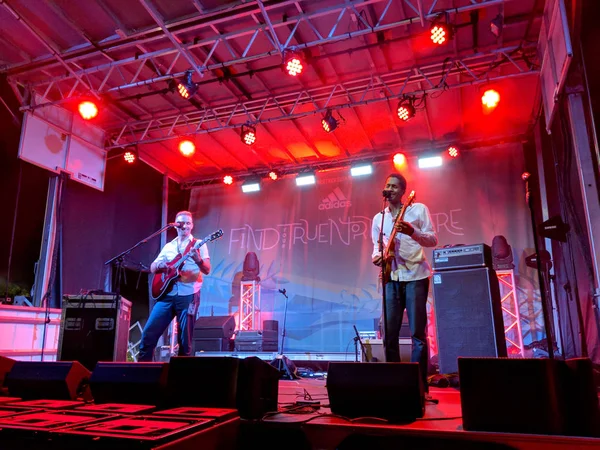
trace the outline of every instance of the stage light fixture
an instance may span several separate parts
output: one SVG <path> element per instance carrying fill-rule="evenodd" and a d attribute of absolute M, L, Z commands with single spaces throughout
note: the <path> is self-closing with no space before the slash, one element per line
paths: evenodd
<path fill-rule="evenodd" d="M 223 179 L 223 183 L 227 185 L 231 185 L 233 182 L 233 177 L 229 175 L 225 175 Z"/>
<path fill-rule="evenodd" d="M 255 192 L 260 191 L 260 182 L 255 180 L 247 180 L 249 181 L 245 181 L 242 185 L 242 192 L 247 193 Z"/>
<path fill-rule="evenodd" d="M 278 175 L 277 172 L 273 171 L 270 171 L 268 175 L 270 179 L 274 181 L 278 179 Z"/>
<path fill-rule="evenodd" d="M 482 103 L 485 107 L 489 109 L 493 109 L 497 107 L 499 103 L 500 99 L 500 95 L 496 90 L 492 89 L 487 89 L 484 93 L 482 97 Z"/>
<path fill-rule="evenodd" d="M 447 150 L 449 156 L 453 158 L 455 158 L 459 156 L 459 149 L 455 146 L 449 146 Z"/>
<path fill-rule="evenodd" d="M 189 70 L 179 82 L 177 86 L 178 93 L 182 98 L 187 99 L 191 98 L 196 92 L 198 87 L 192 80 L 193 71 Z"/>
<path fill-rule="evenodd" d="M 297 186 L 302 186 L 314 184 L 316 183 L 315 173 L 311 172 L 310 173 L 306 173 L 300 174 L 296 177 L 295 181 Z"/>
<path fill-rule="evenodd" d="M 498 14 L 495 18 L 491 20 L 490 25 L 490 30 L 497 38 L 501 35 L 503 27 L 503 18 L 502 14 Z"/>
<path fill-rule="evenodd" d="M 429 157 L 423 157 L 418 159 L 418 167 L 422 169 L 427 168 L 439 167 L 442 166 L 443 161 L 441 156 L 433 156 Z"/>
<path fill-rule="evenodd" d="M 351 167 L 351 175 L 355 177 L 360 176 L 372 174 L 372 165 L 370 164 L 360 164 L 362 165 L 358 165 Z"/>
<path fill-rule="evenodd" d="M 187 157 L 188 157 L 194 154 L 195 150 L 195 145 L 192 141 L 188 140 L 184 140 L 179 143 L 179 150 L 181 154 Z"/>
<path fill-rule="evenodd" d="M 291 76 L 296 76 L 302 73 L 304 67 L 302 59 L 298 55 L 294 53 L 289 53 L 286 58 L 284 63 L 285 69 L 287 74 Z"/>
<path fill-rule="evenodd" d="M 325 115 L 322 120 L 322 126 L 325 132 L 329 133 L 336 129 L 338 125 L 338 121 L 333 117 L 332 112 L 331 110 L 327 110 L 326 114 Z"/>
<path fill-rule="evenodd" d="M 452 36 L 452 31 L 451 27 L 447 24 L 437 22 L 439 23 L 433 23 L 430 29 L 430 33 L 431 33 L 430 37 L 433 43 L 438 45 L 442 45 L 446 43 Z"/>
<path fill-rule="evenodd" d="M 123 154 L 123 158 L 128 164 L 132 164 L 136 162 L 138 158 L 138 153 L 136 149 L 134 148 L 128 148 Z"/>
<path fill-rule="evenodd" d="M 99 111 L 97 105 L 93 102 L 89 100 L 86 100 L 79 103 L 78 107 L 78 111 L 81 116 L 84 120 L 90 120 L 96 117 Z"/>
<path fill-rule="evenodd" d="M 256 139 L 256 129 L 254 126 L 248 125 L 243 125 L 241 131 L 241 141 L 247 145 L 251 145 L 255 143 Z"/>
<path fill-rule="evenodd" d="M 416 113 L 415 107 L 414 107 L 412 99 L 405 99 L 400 100 L 397 109 L 397 114 L 399 118 L 403 121 L 408 121 L 414 117 Z"/>

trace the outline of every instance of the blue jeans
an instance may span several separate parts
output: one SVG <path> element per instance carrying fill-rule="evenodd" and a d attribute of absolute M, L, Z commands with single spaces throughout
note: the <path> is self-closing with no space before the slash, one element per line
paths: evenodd
<path fill-rule="evenodd" d="M 157 301 L 152 310 L 143 330 L 138 357 L 138 361 L 152 361 L 155 348 L 160 337 L 173 319 L 175 317 L 177 318 L 178 332 L 179 356 L 190 356 L 191 352 L 191 344 L 196 313 L 199 304 L 200 292 L 185 296 L 168 296 Z"/>
<path fill-rule="evenodd" d="M 386 282 L 386 328 L 388 334 L 384 334 L 384 346 L 386 358 L 386 362 L 400 362 L 399 338 L 403 315 L 406 308 L 412 343 L 411 362 L 418 362 L 424 387 L 427 392 L 428 346 L 426 330 L 427 320 L 427 312 L 426 307 L 429 288 L 429 278 L 419 280 L 406 282 L 390 281 Z"/>

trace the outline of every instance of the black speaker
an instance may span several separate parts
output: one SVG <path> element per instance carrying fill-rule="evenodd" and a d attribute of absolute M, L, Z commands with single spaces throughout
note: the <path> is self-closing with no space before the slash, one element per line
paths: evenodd
<path fill-rule="evenodd" d="M 16 361 L 12 359 L 2 356 L 0 356 L 0 389 L 4 387 L 4 383 L 6 375 L 9 373 Z"/>
<path fill-rule="evenodd" d="M 230 357 L 171 357 L 168 379 L 169 402 L 173 406 L 191 406 L 225 408 L 234 408 L 238 409 L 240 416 L 245 419 L 254 419 L 262 417 L 266 412 L 277 411 L 279 374 L 277 370 L 266 362 L 256 357 L 241 359 Z"/>
<path fill-rule="evenodd" d="M 443 375 L 458 372 L 457 357 L 505 357 L 507 353 L 498 280 L 494 271 L 488 268 L 474 268 L 433 273 L 433 288 L 438 346 L 439 370 Z"/>
<path fill-rule="evenodd" d="M 378 417 L 394 422 L 410 421 L 423 416 L 424 412 L 424 389 L 418 363 L 367 363 L 345 362 L 330 362 L 328 367 L 327 386 L 328 396 L 332 413 L 352 418 L 363 417 Z"/>
<path fill-rule="evenodd" d="M 99 362 L 91 375 L 90 386 L 92 395 L 96 404 L 109 403 L 115 403 L 138 404 L 159 406 L 165 403 L 167 394 L 166 389 L 169 364 L 165 362 L 148 362 L 126 363 Z"/>
<path fill-rule="evenodd" d="M 25 400 L 36 400 L 40 399 L 57 400 L 76 400 L 80 399 L 89 400 L 89 381 L 91 372 L 78 362 L 44 362 L 16 361 L 5 379 L 5 383 L 11 396 L 19 397 Z"/>
<path fill-rule="evenodd" d="M 235 323 L 235 319 L 233 315 L 229 316 L 202 316 L 197 319 L 194 325 L 193 338 L 198 339 L 217 338 L 228 339 L 233 336 L 236 324 Z"/>
<path fill-rule="evenodd" d="M 90 371 L 94 370 L 97 361 L 126 361 L 128 345 L 131 313 L 131 302 L 115 294 L 65 295 L 63 301 L 58 351 L 58 360 L 63 361 L 78 361 Z"/>

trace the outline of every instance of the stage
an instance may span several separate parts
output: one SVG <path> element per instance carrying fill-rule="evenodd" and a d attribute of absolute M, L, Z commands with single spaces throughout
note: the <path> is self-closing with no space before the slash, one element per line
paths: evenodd
<path fill-rule="evenodd" d="M 312 448 L 316 449 L 401 448 L 405 449 L 454 448 L 469 449 L 482 448 L 505 449 L 585 449 L 600 448 L 600 439 L 558 436 L 463 431 L 461 415 L 460 392 L 453 388 L 430 388 L 432 398 L 439 400 L 438 404 L 427 402 L 425 416 L 411 423 L 392 425 L 376 418 L 348 419 L 331 414 L 326 387 L 326 379 L 300 379 L 294 380 L 279 380 L 279 413 L 267 414 L 260 423 L 254 424 L 261 432 L 268 448 Z M 296 402 L 309 399 L 320 401 L 320 407 L 311 411 L 311 407 L 297 407 Z M 285 440 L 276 441 L 280 437 Z"/>

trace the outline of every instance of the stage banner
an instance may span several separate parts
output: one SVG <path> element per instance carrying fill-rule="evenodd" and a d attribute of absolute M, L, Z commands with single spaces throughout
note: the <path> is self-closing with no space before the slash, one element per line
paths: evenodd
<path fill-rule="evenodd" d="M 316 173 L 316 185 L 297 187 L 294 176 L 287 176 L 275 181 L 263 180 L 260 192 L 243 193 L 239 184 L 229 186 L 221 184 L 193 188 L 189 207 L 195 218 L 194 236 L 202 237 L 222 227 L 224 238 L 209 244 L 212 272 L 204 281 L 199 316 L 237 314 L 240 300 L 240 284 L 244 259 L 248 252 L 255 252 L 260 262 L 260 298 L 261 320 L 270 319 L 278 320 L 281 334 L 286 299 L 278 290 L 285 289 L 289 298 L 287 308 L 285 352 L 347 352 L 349 361 L 354 358 L 354 324 L 359 331 L 375 331 L 381 315 L 381 292 L 378 288 L 379 269 L 371 263 L 372 250 L 371 227 L 373 217 L 382 207 L 382 191 L 387 175 L 395 171 L 392 162 L 375 164 L 371 175 L 351 178 L 349 168 Z M 543 338 L 543 331 L 538 324 L 541 314 L 534 271 L 525 266 L 523 259 L 534 251 L 529 218 L 521 175 L 524 165 L 521 145 L 512 144 L 464 152 L 459 158 L 445 160 L 442 168 L 418 169 L 416 159 L 408 158 L 408 168 L 402 172 L 408 180 L 408 191 L 416 190 L 416 201 L 428 205 L 439 239 L 439 245 L 486 243 L 491 246 L 494 235 L 504 235 L 513 249 L 519 307 L 523 316 L 522 331 L 526 342 Z M 433 301 L 430 294 L 429 332 L 432 354 L 436 353 Z M 431 264 L 433 249 L 426 249 Z"/>

